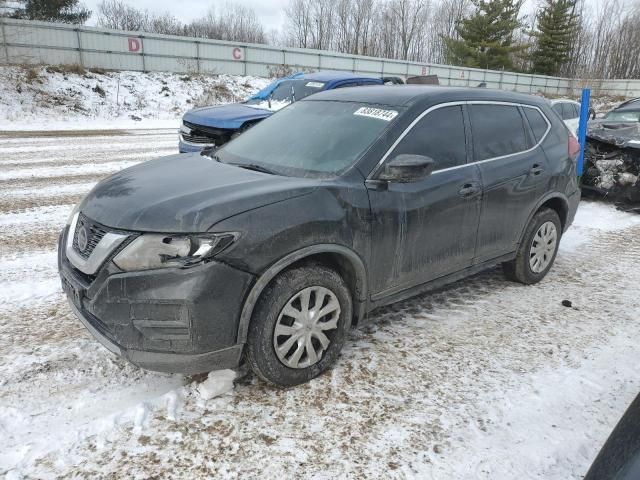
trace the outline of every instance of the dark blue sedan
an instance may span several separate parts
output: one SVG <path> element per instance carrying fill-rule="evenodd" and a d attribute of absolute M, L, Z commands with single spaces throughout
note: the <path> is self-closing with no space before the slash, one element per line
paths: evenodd
<path fill-rule="evenodd" d="M 220 146 L 281 108 L 295 101 L 321 91 L 347 87 L 383 84 L 383 79 L 368 77 L 346 72 L 318 72 L 316 73 L 298 73 L 275 81 L 244 102 L 233 104 L 196 108 L 184 114 L 180 132 L 179 149 L 181 153 L 199 151 L 206 147 Z"/>

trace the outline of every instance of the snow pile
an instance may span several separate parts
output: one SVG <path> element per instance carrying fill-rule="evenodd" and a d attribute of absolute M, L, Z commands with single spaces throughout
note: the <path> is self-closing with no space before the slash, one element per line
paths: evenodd
<path fill-rule="evenodd" d="M 209 76 L 154 72 L 146 73 L 130 71 L 108 72 L 98 70 L 86 71 L 78 67 L 29 67 L 1 66 L 0 71 L 0 130 L 20 130 L 82 128 L 129 128 L 143 125 L 149 127 L 175 127 L 184 112 L 194 107 L 243 101 L 269 83 L 268 79 L 246 76 L 216 75 Z"/>
<path fill-rule="evenodd" d="M 214 371 L 209 373 L 207 379 L 198 385 L 197 391 L 201 398 L 205 400 L 209 400 L 229 392 L 233 389 L 233 382 L 236 377 L 236 373 L 232 370 L 221 370 L 219 371 Z"/>

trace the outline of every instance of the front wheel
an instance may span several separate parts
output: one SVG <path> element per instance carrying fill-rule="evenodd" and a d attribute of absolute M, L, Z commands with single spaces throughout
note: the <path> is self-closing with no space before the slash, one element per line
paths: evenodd
<path fill-rule="evenodd" d="M 309 265 L 288 270 L 277 276 L 262 294 L 253 314 L 248 334 L 246 355 L 248 364 L 254 372 L 265 381 L 280 386 L 291 386 L 303 383 L 319 375 L 330 367 L 337 359 L 344 343 L 351 323 L 352 313 L 352 301 L 350 293 L 344 281 L 336 271 L 322 265 Z"/>
<path fill-rule="evenodd" d="M 503 263 L 503 271 L 508 279 L 527 284 L 535 284 L 544 278 L 553 265 L 558 250 L 562 229 L 558 214 L 552 209 L 543 209 L 534 215 L 524 234 L 522 242 L 517 251 L 516 258 L 512 261 Z"/>

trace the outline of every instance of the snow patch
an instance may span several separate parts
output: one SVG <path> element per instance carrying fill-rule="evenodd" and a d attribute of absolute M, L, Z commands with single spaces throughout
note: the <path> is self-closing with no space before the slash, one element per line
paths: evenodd
<path fill-rule="evenodd" d="M 236 377 L 236 373 L 232 370 L 221 370 L 210 372 L 206 380 L 197 386 L 197 391 L 201 398 L 205 400 L 209 400 L 227 393 L 233 390 L 233 382 Z"/>
<path fill-rule="evenodd" d="M 609 232 L 618 231 L 640 225 L 640 215 L 620 211 L 610 204 L 587 201 L 581 201 L 575 217 L 574 222 L 567 232 L 562 236 L 560 247 L 560 252 L 574 252 L 580 247 L 589 242 L 590 238 L 601 232 Z"/>

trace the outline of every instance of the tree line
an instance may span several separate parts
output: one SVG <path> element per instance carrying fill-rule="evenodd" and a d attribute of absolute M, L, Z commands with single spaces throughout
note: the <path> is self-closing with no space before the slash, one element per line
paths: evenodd
<path fill-rule="evenodd" d="M 640 78 L 640 0 L 542 0 L 530 11 L 525 11 L 524 0 L 290 0 L 284 11 L 285 22 L 281 30 L 268 32 L 252 9 L 230 2 L 217 9 L 213 7 L 201 18 L 184 24 L 169 13 L 154 13 L 138 9 L 122 0 L 102 0 L 95 13 L 100 27 L 236 41 L 328 50 L 345 53 L 423 62 L 571 77 L 616 78 Z M 21 8 L 3 9 L 4 0 L 0 0 L 0 15 L 72 23 L 84 23 L 92 14 L 77 0 L 18 0 Z"/>

